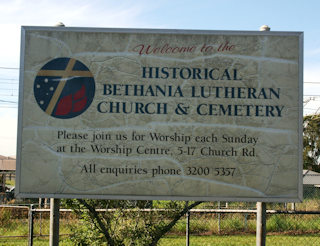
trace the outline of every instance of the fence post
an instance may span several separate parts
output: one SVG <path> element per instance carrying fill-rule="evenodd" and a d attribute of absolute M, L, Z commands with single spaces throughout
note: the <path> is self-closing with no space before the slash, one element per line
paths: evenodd
<path fill-rule="evenodd" d="M 256 246 L 265 246 L 266 242 L 266 203 L 264 202 L 257 202 L 257 213 L 256 238 Z"/>
<path fill-rule="evenodd" d="M 5 191 L 6 175 L 5 173 L 0 173 L 0 185 L 1 185 L 0 189 L 1 187 L 0 192 L 0 204 L 5 203 L 6 194 Z"/>
<path fill-rule="evenodd" d="M 33 246 L 33 242 L 34 226 L 34 217 L 33 204 L 30 205 L 28 216 L 29 218 L 29 229 L 28 242 L 28 246 Z"/>
<path fill-rule="evenodd" d="M 245 213 L 245 219 L 244 226 L 246 232 L 248 229 L 248 215 L 249 214 Z"/>
<path fill-rule="evenodd" d="M 52 198 L 50 200 L 50 234 L 49 245 L 52 246 L 58 246 L 59 244 L 59 217 L 60 203 L 60 199 L 56 199 Z"/>
<path fill-rule="evenodd" d="M 218 213 L 218 231 L 219 235 L 221 231 L 221 215 L 222 214 Z M 221 207 L 221 203 L 219 200 L 218 204 L 218 208 L 220 211 Z"/>
<path fill-rule="evenodd" d="M 186 246 L 189 246 L 190 236 L 190 211 L 188 210 L 186 214 Z"/>

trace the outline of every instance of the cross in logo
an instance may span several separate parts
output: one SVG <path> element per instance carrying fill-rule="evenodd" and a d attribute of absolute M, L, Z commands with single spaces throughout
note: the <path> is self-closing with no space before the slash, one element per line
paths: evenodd
<path fill-rule="evenodd" d="M 61 77 L 57 87 L 45 111 L 47 114 L 51 115 L 54 109 L 63 90 L 68 80 L 68 79 L 76 77 L 93 77 L 92 73 L 89 70 L 85 71 L 73 70 L 76 60 L 72 58 L 70 58 L 65 70 L 40 70 L 37 75 L 38 76 L 50 76 Z"/>

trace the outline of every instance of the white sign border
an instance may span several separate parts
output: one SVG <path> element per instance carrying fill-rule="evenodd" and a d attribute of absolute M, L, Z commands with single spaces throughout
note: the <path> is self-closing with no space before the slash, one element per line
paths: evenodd
<path fill-rule="evenodd" d="M 15 196 L 21 198 L 75 198 L 98 199 L 110 199 L 133 200 L 164 200 L 219 201 L 275 202 L 301 202 L 303 199 L 303 180 L 302 176 L 303 170 L 303 32 L 277 32 L 271 31 L 267 32 L 255 31 L 227 31 L 205 30 L 162 29 L 139 29 L 117 28 L 98 28 L 76 27 L 57 27 L 35 26 L 21 26 L 20 68 L 19 89 L 18 118 L 17 151 L 16 157 L 16 181 Z M 152 196 L 130 195 L 124 195 L 70 194 L 53 194 L 49 193 L 45 194 L 20 192 L 21 162 L 22 134 L 22 127 L 24 78 L 25 33 L 28 31 L 48 31 L 71 32 L 93 32 L 116 33 L 149 34 L 177 34 L 181 35 L 185 34 L 202 35 L 221 35 L 254 36 L 299 36 L 299 119 L 298 126 L 299 144 L 298 149 L 299 153 L 298 168 L 298 197 L 239 197 L 224 197 L 216 196 L 212 197 L 178 196 Z"/>

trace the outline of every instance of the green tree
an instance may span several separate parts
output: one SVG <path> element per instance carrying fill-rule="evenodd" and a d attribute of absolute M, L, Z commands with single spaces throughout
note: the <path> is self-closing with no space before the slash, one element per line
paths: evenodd
<path fill-rule="evenodd" d="M 317 115 L 309 115 L 304 117 L 303 128 L 303 168 L 315 171 L 320 172 L 320 165 L 319 167 L 320 161 L 320 114 L 315 114 Z"/>
<path fill-rule="evenodd" d="M 93 246 L 97 245 L 122 246 L 131 245 L 152 246 L 157 245 L 158 241 L 186 214 L 188 210 L 193 208 L 202 202 L 170 201 L 154 201 L 151 203 L 148 201 L 109 200 L 95 200 L 77 199 L 75 200 L 66 200 L 66 205 L 74 210 L 74 211 L 81 220 L 81 226 L 77 225 L 74 232 L 73 240 L 78 245 L 89 245 Z M 108 209 L 108 211 L 99 211 L 99 209 Z M 153 209 L 153 207 L 158 209 Z"/>

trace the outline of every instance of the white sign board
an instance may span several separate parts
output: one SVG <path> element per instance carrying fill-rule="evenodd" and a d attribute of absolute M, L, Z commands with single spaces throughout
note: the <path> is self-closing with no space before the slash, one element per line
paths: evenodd
<path fill-rule="evenodd" d="M 294 32 L 248 32 L 164 30 L 103 29 L 50 27 L 22 27 L 21 68 L 19 112 L 17 196 L 25 197 L 136 199 L 216 200 L 253 201 L 297 201 L 302 199 L 302 48 L 303 34 Z"/>

